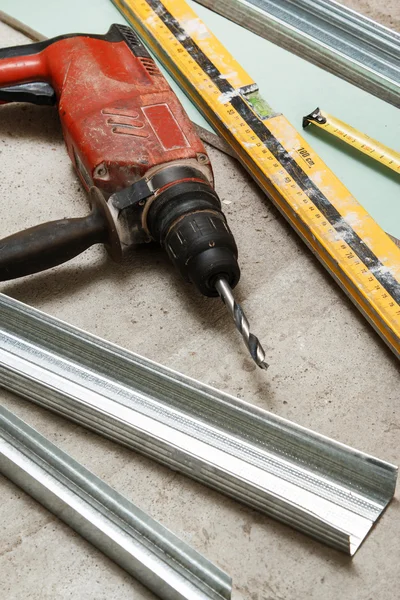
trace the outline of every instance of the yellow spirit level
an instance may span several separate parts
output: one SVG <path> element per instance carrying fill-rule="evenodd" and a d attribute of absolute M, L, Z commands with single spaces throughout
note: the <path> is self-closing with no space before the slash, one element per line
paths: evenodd
<path fill-rule="evenodd" d="M 275 112 L 262 98 L 255 83 L 187 4 L 182 0 L 112 0 L 174 77 L 211 124 L 234 149 L 239 159 L 295 229 L 396 354 L 400 358 L 400 250 L 316 154 L 284 116 Z"/>

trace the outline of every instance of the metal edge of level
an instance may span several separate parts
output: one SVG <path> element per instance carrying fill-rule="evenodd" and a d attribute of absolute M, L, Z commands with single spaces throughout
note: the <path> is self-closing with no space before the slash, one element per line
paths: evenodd
<path fill-rule="evenodd" d="M 0 406 L 0 472 L 28 493 L 160 597 L 166 600 L 229 600 L 231 596 L 231 581 L 230 577 L 137 507 L 7 409 Z"/>
<path fill-rule="evenodd" d="M 400 81 L 398 65 L 400 58 L 400 34 L 342 5 L 329 0 L 233 0 L 194 0 L 199 4 L 206 7 L 270 41 L 380 98 L 400 108 Z"/>
<path fill-rule="evenodd" d="M 244 402 L 69 325 L 1 294 L 0 299 L 0 385 L 80 424 L 210 486 L 351 555 L 356 551 L 393 496 L 397 477 L 397 467 L 351 448 Z"/>

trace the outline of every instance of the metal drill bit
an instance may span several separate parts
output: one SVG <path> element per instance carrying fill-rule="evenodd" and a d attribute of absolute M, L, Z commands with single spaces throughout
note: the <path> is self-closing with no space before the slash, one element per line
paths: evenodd
<path fill-rule="evenodd" d="M 250 333 L 250 329 L 248 321 L 241 307 L 236 301 L 234 297 L 230 286 L 225 278 L 218 278 L 215 283 L 215 287 L 224 303 L 229 311 L 235 323 L 236 327 L 241 334 L 253 360 L 261 369 L 267 369 L 269 365 L 265 361 L 265 352 L 258 339 L 254 334 Z"/>

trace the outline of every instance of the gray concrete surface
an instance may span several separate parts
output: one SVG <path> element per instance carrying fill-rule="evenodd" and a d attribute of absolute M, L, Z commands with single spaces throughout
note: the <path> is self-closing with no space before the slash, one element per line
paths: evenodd
<path fill-rule="evenodd" d="M 254 329 L 264 343 L 271 366 L 267 374 L 254 368 L 220 301 L 201 298 L 177 276 L 160 250 L 143 248 L 122 265 L 112 264 L 99 246 L 53 271 L 0 286 L 3 292 L 105 338 L 301 424 L 394 463 L 399 463 L 399 370 L 395 358 L 235 161 L 211 148 L 219 193 L 239 245 L 243 277 L 237 291 Z M 146 458 L 122 448 L 6 392 L 0 391 L 1 402 L 233 576 L 235 600 L 341 600 L 394 600 L 400 596 L 400 503 L 394 501 L 353 560 Z M 151 600 L 153 595 L 5 478 L 0 478 L 0 598 L 7 600 L 122 599 Z M 0 237 L 51 218 L 86 214 L 88 204 L 68 161 L 54 109 L 4 105 L 0 110 L 1 219 Z M 1 45 L 23 43 L 24 37 L 0 25 Z"/>
<path fill-rule="evenodd" d="M 400 31 L 400 3 L 396 0 L 335 0 L 348 7 L 390 28 Z"/>

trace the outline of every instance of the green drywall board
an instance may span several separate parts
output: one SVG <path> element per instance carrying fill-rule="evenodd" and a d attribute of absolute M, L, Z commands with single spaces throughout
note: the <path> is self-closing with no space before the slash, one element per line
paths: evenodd
<path fill-rule="evenodd" d="M 399 150 L 400 130 L 400 110 L 261 38 L 190 0 L 189 3 L 221 41 L 257 82 L 264 97 L 275 109 L 283 112 L 297 129 L 301 129 L 302 117 L 318 106 L 392 148 Z M 305 138 L 328 165 L 385 230 L 400 239 L 400 176 L 317 129 L 310 127 L 303 132 Z M 0 0 L 0 9 L 49 37 L 74 31 L 104 33 L 112 22 L 124 22 L 124 18 L 109 0 L 59 0 L 51 2 L 47 0 Z M 198 112 L 180 90 L 173 84 L 191 119 L 204 127 L 210 128 Z"/>

